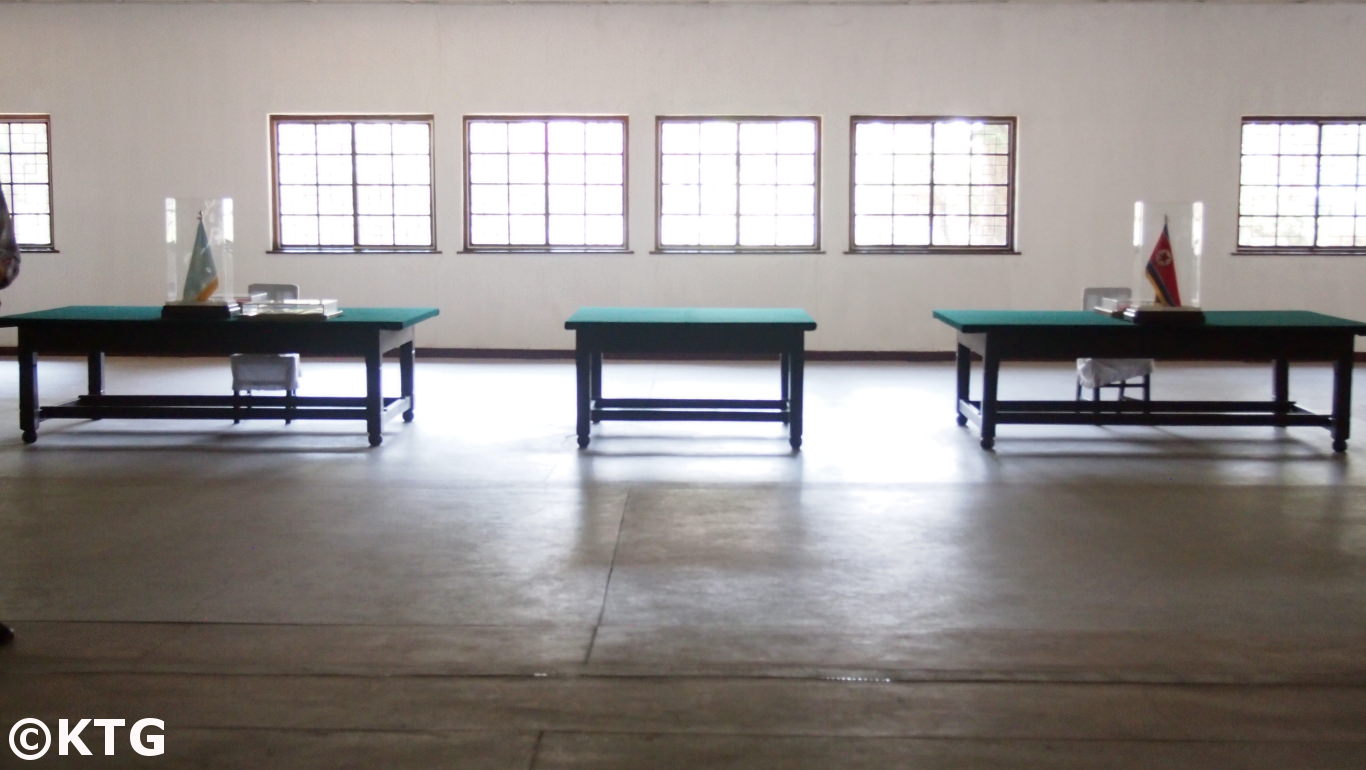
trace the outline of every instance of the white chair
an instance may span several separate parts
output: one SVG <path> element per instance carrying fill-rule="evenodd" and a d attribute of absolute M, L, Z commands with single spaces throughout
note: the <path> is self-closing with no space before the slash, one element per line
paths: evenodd
<path fill-rule="evenodd" d="M 1100 401 L 1102 388 L 1115 388 L 1120 401 L 1126 398 L 1126 392 L 1129 387 L 1140 388 L 1143 401 L 1150 401 L 1150 377 L 1154 369 L 1153 359 L 1108 359 L 1082 358 L 1077 360 L 1077 370 L 1076 399 L 1081 401 L 1083 389 L 1090 389 L 1093 400 Z M 1083 309 L 1089 311 L 1100 305 L 1103 299 L 1114 299 L 1123 302 L 1131 298 L 1131 290 L 1124 287 L 1088 287 L 1083 291 Z"/>
<path fill-rule="evenodd" d="M 232 354 L 230 360 L 233 381 L 232 386 L 235 402 L 242 390 L 250 394 L 253 390 L 285 391 L 288 406 L 293 399 L 298 387 L 300 356 L 296 353 L 280 354 Z M 267 301 L 275 301 L 298 298 L 299 290 L 297 285 L 256 283 L 248 286 L 249 295 L 265 294 Z M 285 420 L 287 424 L 291 422 L 291 412 L 287 410 Z"/>

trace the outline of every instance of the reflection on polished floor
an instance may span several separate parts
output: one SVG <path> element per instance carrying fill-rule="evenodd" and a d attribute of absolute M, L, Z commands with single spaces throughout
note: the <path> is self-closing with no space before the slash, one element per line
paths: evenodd
<path fill-rule="evenodd" d="M 384 446 L 371 450 L 358 423 L 46 421 L 34 446 L 18 441 L 15 367 L 0 368 L 0 612 L 20 634 L 0 657 L 0 728 L 24 718 L 164 718 L 167 753 L 145 767 L 609 769 L 676 768 L 1361 768 L 1366 763 L 1366 405 L 1357 386 L 1354 450 L 1335 456 L 1324 429 L 1003 427 L 991 453 L 952 418 L 952 364 L 813 364 L 808 367 L 806 444 L 794 455 L 778 424 L 603 423 L 585 452 L 574 447 L 572 363 L 419 360 L 416 422 L 389 421 Z M 608 361 L 606 395 L 765 398 L 777 390 L 776 366 Z M 226 361 L 110 360 L 107 391 L 226 392 Z M 1271 376 L 1265 367 L 1170 366 L 1155 375 L 1154 397 L 1266 398 Z M 1006 367 L 1002 397 L 1069 397 L 1073 384 L 1066 366 Z M 360 365 L 309 360 L 301 394 L 350 393 L 363 386 Z M 45 400 L 77 394 L 85 377 L 82 361 L 44 361 Z M 1329 370 L 1292 369 L 1292 396 L 1311 408 L 1327 408 Z M 112 760 L 72 757 L 71 766 L 139 766 L 126 750 Z"/>

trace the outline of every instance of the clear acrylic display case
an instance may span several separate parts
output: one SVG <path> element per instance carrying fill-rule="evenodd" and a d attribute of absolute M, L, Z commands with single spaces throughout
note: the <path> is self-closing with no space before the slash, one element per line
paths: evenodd
<path fill-rule="evenodd" d="M 232 280 L 233 256 L 233 202 L 231 198 L 165 198 L 166 300 L 171 303 L 199 302 L 228 303 L 233 301 Z"/>
<path fill-rule="evenodd" d="M 1157 245 L 1165 228 L 1170 246 L 1170 265 L 1174 269 L 1180 307 L 1200 308 L 1201 296 L 1204 213 L 1204 202 L 1138 201 L 1134 205 L 1133 230 L 1134 266 L 1132 298 L 1139 307 L 1157 304 L 1157 290 L 1147 273 L 1150 260 L 1165 266 L 1168 258 Z"/>

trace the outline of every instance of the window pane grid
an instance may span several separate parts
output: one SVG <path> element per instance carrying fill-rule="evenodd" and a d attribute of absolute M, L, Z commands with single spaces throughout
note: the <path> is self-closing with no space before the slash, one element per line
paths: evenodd
<path fill-rule="evenodd" d="M 1012 184 L 1014 119 L 952 118 L 945 117 L 905 118 L 852 118 L 851 250 L 917 251 L 977 249 L 1006 251 L 1012 248 L 1013 219 Z"/>
<path fill-rule="evenodd" d="M 272 117 L 275 147 L 277 248 L 374 250 L 379 249 L 433 250 L 435 243 L 432 209 L 432 122 L 430 118 Z"/>
<path fill-rule="evenodd" d="M 13 220 L 16 241 L 21 248 L 49 250 L 53 248 L 52 199 L 50 172 L 49 123 L 48 118 L 9 116 L 0 115 L 0 184 Z"/>
<path fill-rule="evenodd" d="M 1238 230 L 1238 248 L 1244 250 L 1366 253 L 1366 118 L 1285 120 L 1267 119 L 1244 119 L 1242 127 Z"/>
<path fill-rule="evenodd" d="M 550 251 L 589 250 L 622 250 L 626 248 L 625 152 L 626 118 L 566 117 L 483 117 L 466 119 L 466 249 Z"/>
<path fill-rule="evenodd" d="M 658 218 L 657 245 L 660 250 L 764 251 L 819 248 L 817 214 L 819 119 L 813 118 L 658 118 Z"/>

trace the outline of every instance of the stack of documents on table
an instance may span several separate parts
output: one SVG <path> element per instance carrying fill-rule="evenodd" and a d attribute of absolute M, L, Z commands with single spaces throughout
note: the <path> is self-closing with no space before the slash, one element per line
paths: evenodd
<path fill-rule="evenodd" d="M 1114 317 L 1122 317 L 1130 305 L 1128 298 L 1124 298 L 1109 296 L 1105 297 L 1101 297 L 1099 303 L 1092 308 L 1096 312 Z"/>
<path fill-rule="evenodd" d="M 244 304 L 241 315 L 246 318 L 271 319 L 323 320 L 340 315 L 342 311 L 338 308 L 338 301 L 334 299 L 287 299 L 283 300 L 254 302 Z"/>

